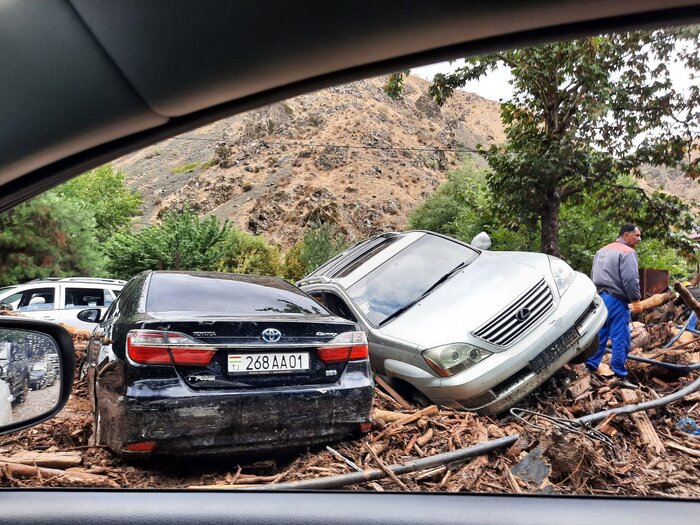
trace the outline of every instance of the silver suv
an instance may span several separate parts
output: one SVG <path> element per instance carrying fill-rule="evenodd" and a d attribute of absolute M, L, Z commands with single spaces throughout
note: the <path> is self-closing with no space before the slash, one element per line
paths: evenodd
<path fill-rule="evenodd" d="M 510 407 L 546 380 L 566 363 L 597 346 L 597 333 L 606 319 L 607 312 L 590 278 L 574 271 L 563 260 L 537 253 L 488 251 L 430 232 L 413 231 L 383 234 L 360 243 L 340 254 L 296 284 L 336 314 L 357 322 L 368 335 L 370 360 L 375 372 L 385 376 L 397 387 L 411 388 L 436 403 L 458 409 L 474 409 L 486 413 L 497 413 Z M 482 233 L 475 240 L 490 246 L 490 239 Z"/>
<path fill-rule="evenodd" d="M 77 315 L 81 310 L 89 308 L 100 308 L 103 313 L 114 300 L 127 282 L 122 280 L 84 277 L 67 277 L 65 278 L 49 278 L 30 281 L 24 284 L 0 288 L 0 306 L 20 313 L 25 316 L 66 324 L 81 329 L 92 331 L 94 324 L 84 322 L 78 319 Z"/>

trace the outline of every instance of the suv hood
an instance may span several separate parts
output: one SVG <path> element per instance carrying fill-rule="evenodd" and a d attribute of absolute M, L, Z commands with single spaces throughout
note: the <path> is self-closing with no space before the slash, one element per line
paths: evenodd
<path fill-rule="evenodd" d="M 547 256 L 543 254 L 512 252 L 483 252 L 471 265 L 453 276 L 413 307 L 380 329 L 381 333 L 427 348 L 454 342 L 466 342 L 472 339 L 471 333 L 496 315 L 505 307 L 534 286 L 544 278 L 551 289 L 551 273 Z M 556 304 L 559 295 L 552 289 Z"/>

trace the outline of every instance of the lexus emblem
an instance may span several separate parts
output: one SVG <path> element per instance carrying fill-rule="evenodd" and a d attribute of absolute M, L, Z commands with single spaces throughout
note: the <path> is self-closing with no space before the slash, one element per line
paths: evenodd
<path fill-rule="evenodd" d="M 516 314 L 516 319 L 521 322 L 525 321 L 529 318 L 531 314 L 531 310 L 528 308 L 521 308 Z"/>
<path fill-rule="evenodd" d="M 263 340 L 270 343 L 274 343 L 280 340 L 282 335 L 280 331 L 276 329 L 272 328 L 268 328 L 262 331 L 262 337 Z"/>

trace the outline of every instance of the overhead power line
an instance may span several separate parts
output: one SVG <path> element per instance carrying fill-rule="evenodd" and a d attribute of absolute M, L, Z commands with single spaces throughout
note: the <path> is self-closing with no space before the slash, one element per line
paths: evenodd
<path fill-rule="evenodd" d="M 413 147 L 382 146 L 374 145 L 359 145 L 347 144 L 325 143 L 316 143 L 300 141 L 274 141 L 262 139 L 258 139 L 258 141 L 267 145 L 292 146 L 300 146 L 312 148 L 339 148 L 363 150 L 409 151 L 424 152 L 437 152 L 470 153 L 479 153 L 478 150 L 470 148 L 453 148 L 423 147 L 419 148 Z M 218 144 L 223 143 L 230 145 L 234 145 L 232 142 L 219 139 L 200 137 L 181 136 L 171 138 L 174 140 L 210 142 Z"/>

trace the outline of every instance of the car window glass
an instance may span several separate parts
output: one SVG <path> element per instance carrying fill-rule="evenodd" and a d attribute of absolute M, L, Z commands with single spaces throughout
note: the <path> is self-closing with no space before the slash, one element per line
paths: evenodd
<path fill-rule="evenodd" d="M 18 292 L 7 297 L 1 300 L 0 301 L 0 305 L 8 305 L 15 309 L 18 307 L 20 301 L 23 296 L 23 292 Z"/>
<path fill-rule="evenodd" d="M 225 278 L 209 278 L 203 275 L 181 274 L 156 274 L 152 276 L 149 287 L 146 308 L 148 312 L 181 311 L 211 312 L 221 315 L 248 315 L 252 312 L 261 314 L 272 313 L 327 314 L 321 305 L 287 282 L 277 278 L 267 278 L 259 276 L 251 277 L 243 275 L 229 276 Z M 192 290 L 190 294 L 182 294 L 183 286 Z"/>
<path fill-rule="evenodd" d="M 17 310 L 22 311 L 34 311 L 49 310 L 53 309 L 55 292 L 54 288 L 36 288 L 23 292 Z"/>
<path fill-rule="evenodd" d="M 402 237 L 396 236 L 382 239 L 382 242 L 379 243 L 372 246 L 354 260 L 353 260 L 339 271 L 335 273 L 332 277 L 337 278 L 345 277 L 349 275 L 367 261 L 391 245 Z"/>
<path fill-rule="evenodd" d="M 469 263 L 479 256 L 475 251 L 459 243 L 434 235 L 425 235 L 394 256 L 347 289 L 347 293 L 372 324 L 377 324 L 411 302 L 417 299 L 445 274 L 463 262 Z"/>
<path fill-rule="evenodd" d="M 105 298 L 106 290 L 99 288 L 66 288 L 66 292 L 65 309 L 83 309 L 91 307 L 100 307 L 105 306 Z"/>
<path fill-rule="evenodd" d="M 104 305 L 107 306 L 111 305 L 114 301 L 114 296 L 111 290 L 105 289 L 104 291 L 104 295 L 105 301 Z"/>

